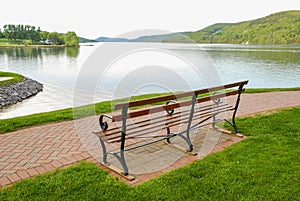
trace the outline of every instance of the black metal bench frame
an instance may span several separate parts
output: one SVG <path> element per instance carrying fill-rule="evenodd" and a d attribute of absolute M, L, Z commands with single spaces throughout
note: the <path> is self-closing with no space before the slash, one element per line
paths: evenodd
<path fill-rule="evenodd" d="M 120 111 L 112 115 L 104 114 L 99 116 L 99 124 L 102 131 L 98 132 L 94 132 L 99 138 L 102 147 L 103 155 L 103 165 L 115 171 L 130 180 L 135 178 L 129 175 L 128 168 L 125 158 L 125 152 L 155 143 L 161 141 L 171 144 L 170 139 L 176 136 L 181 137 L 188 145 L 186 152 L 193 154 L 193 145 L 190 139 L 190 131 L 194 129 L 208 125 L 212 125 L 213 128 L 216 128 L 216 123 L 223 121 L 227 122 L 233 127 L 234 131 L 233 133 L 237 133 L 238 129 L 236 125 L 235 118 L 240 101 L 241 93 L 245 90 L 244 87 L 249 81 L 243 81 L 226 85 L 175 94 L 124 103 L 115 104 L 113 110 Z M 126 122 L 130 118 L 134 118 L 165 111 L 167 112 L 156 119 L 153 119 L 152 124 L 146 120 L 142 120 L 132 124 Z M 107 161 L 107 156 L 110 154 L 117 158 L 124 170 L 119 170 L 113 166 Z M 145 143 L 125 148 L 125 143 L 127 139 L 131 139 L 134 138 L 145 139 Z M 120 142 L 120 150 L 115 152 L 108 152 L 106 148 L 106 143 L 113 143 L 116 142 Z M 227 96 L 237 95 L 235 105 L 229 105 L 222 102 L 221 99 Z M 229 111 L 233 111 L 231 120 L 227 119 L 221 119 L 217 118 L 217 115 Z M 171 133 L 171 128 L 180 124 L 186 124 L 186 129 L 176 133 Z M 114 122 L 121 122 L 123 126 L 108 128 L 108 123 L 103 118 L 107 118 Z M 156 103 L 160 103 L 160 105 L 129 111 L 129 108 L 143 106 Z M 195 105 L 201 103 L 207 102 L 212 100 L 212 104 L 202 107 L 197 110 L 195 109 Z M 181 108 L 183 107 L 189 107 L 191 108 L 183 112 L 175 113 L 174 112 L 176 108 Z M 153 132 L 164 130 L 166 128 L 166 135 L 153 135 Z M 191 100 L 185 100 L 178 102 L 174 101 L 191 96 Z M 198 123 L 192 125 L 192 121 L 196 120 L 199 119 Z M 185 121 L 179 118 L 185 114 Z"/>

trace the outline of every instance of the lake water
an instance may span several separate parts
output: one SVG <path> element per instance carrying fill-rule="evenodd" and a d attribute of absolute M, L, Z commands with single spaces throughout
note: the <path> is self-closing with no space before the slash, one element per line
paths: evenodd
<path fill-rule="evenodd" d="M 300 87 L 300 46 L 266 46 L 244 45 L 224 45 L 208 44 L 202 45 L 180 44 L 146 44 L 140 43 L 134 48 L 132 43 L 112 43 L 106 46 L 100 42 L 91 46 L 82 46 L 78 49 L 74 48 L 0 48 L 0 71 L 15 72 L 36 80 L 44 84 L 44 91 L 16 105 L 0 110 L 0 119 L 72 107 L 74 106 L 137 94 L 172 91 L 178 91 L 188 89 L 196 89 L 210 86 L 214 84 L 211 80 L 217 80 L 217 83 L 227 83 L 236 81 L 249 80 L 248 88 L 295 87 Z M 85 61 L 100 58 L 91 65 Z M 96 49 L 101 51 L 95 53 Z M 196 69 L 190 66 L 195 65 Z"/>

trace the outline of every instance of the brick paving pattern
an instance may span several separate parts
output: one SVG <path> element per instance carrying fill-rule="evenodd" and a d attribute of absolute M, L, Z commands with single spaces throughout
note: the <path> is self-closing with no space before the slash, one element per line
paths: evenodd
<path fill-rule="evenodd" d="M 0 135 L 0 188 L 11 184 L 17 181 L 31 177 L 84 160 L 92 161 L 98 164 L 92 155 L 101 154 L 101 149 L 96 148 L 87 151 L 86 147 L 98 147 L 98 142 L 91 132 L 98 129 L 97 121 L 97 117 L 89 117 L 74 121 L 70 121 L 33 127 L 24 129 L 18 131 Z M 243 94 L 237 116 L 242 116 L 249 115 L 276 109 L 296 106 L 300 106 L 300 91 L 293 91 L 289 92 L 277 92 L 253 94 Z M 168 162 L 162 164 L 163 169 L 159 169 L 156 171 L 141 172 L 131 184 L 137 184 L 162 173 L 189 163 L 200 158 L 199 157 L 189 156 L 182 154 L 176 156 L 179 160 Z M 225 137 L 219 137 L 216 145 L 204 151 L 205 146 L 196 148 L 206 154 L 221 150 L 230 145 L 241 140 L 241 138 L 229 136 Z M 154 158 L 152 162 L 161 163 L 161 161 Z M 203 140 L 207 135 L 207 131 L 200 130 L 205 133 Z M 176 151 L 169 152 L 176 155 Z"/>

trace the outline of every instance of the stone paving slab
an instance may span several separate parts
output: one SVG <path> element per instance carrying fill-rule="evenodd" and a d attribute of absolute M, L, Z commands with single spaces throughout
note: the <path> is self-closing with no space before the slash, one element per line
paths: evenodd
<path fill-rule="evenodd" d="M 13 132 L 0 135 L 0 188 L 11 184 L 22 179 L 24 179 L 75 163 L 79 161 L 86 160 L 97 162 L 91 155 L 99 154 L 101 156 L 98 139 L 91 132 L 98 130 L 97 117 L 93 116 L 74 121 L 69 121 L 58 123 L 32 127 Z M 144 150 L 150 153 L 154 153 L 148 161 L 141 157 L 137 160 L 133 161 L 131 166 L 136 168 L 137 178 L 133 184 L 139 183 L 162 173 L 189 163 L 212 152 L 221 150 L 225 147 L 240 140 L 232 137 L 226 138 L 222 138 L 220 133 L 212 134 L 219 136 L 214 140 L 213 136 L 207 139 L 207 131 L 200 130 L 196 132 L 204 132 L 206 135 L 198 135 L 198 142 L 205 140 L 206 144 L 199 143 L 198 152 L 200 153 L 198 157 L 184 155 L 171 147 L 160 145 L 166 147 L 172 155 L 167 157 L 163 154 L 163 160 L 159 160 L 155 158 L 163 153 L 156 149 L 151 151 L 151 146 Z M 300 91 L 291 91 L 289 92 L 274 92 L 254 94 L 243 94 L 237 115 L 242 116 L 249 115 L 276 109 L 296 106 L 300 106 Z M 154 161 L 163 167 L 157 170 L 147 170 L 136 164 L 144 164 L 144 167 L 153 165 Z M 228 102 L 235 101 L 229 96 Z M 86 147 L 95 147 L 91 150 L 87 150 Z M 134 155 L 141 155 L 138 152 Z M 142 163 L 139 160 L 146 160 Z"/>

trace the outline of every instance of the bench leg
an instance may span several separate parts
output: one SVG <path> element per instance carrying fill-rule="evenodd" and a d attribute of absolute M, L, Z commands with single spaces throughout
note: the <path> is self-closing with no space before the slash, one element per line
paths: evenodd
<path fill-rule="evenodd" d="M 182 138 L 187 142 L 189 149 L 188 147 L 188 151 L 187 149 L 186 152 L 190 152 L 190 154 L 193 150 L 193 146 L 190 139 L 190 133 L 191 125 L 194 113 L 195 107 L 195 106 L 197 99 L 198 93 L 195 93 L 192 98 L 192 104 L 191 106 L 189 118 L 186 131 L 186 136 L 183 136 L 183 133 L 176 134 L 178 135 Z M 170 128 L 167 128 L 167 133 L 168 135 L 172 134 L 170 132 Z M 170 145 L 170 137 L 168 139 L 167 137 L 167 141 Z M 171 138 L 172 137 L 174 136 L 171 136 Z M 177 135 L 173 135 L 175 136 Z M 182 149 L 181 147 L 180 149 Z"/>
<path fill-rule="evenodd" d="M 216 115 L 214 113 L 212 116 L 213 120 L 212 127 L 213 129 L 217 129 L 216 124 Z"/>
<path fill-rule="evenodd" d="M 234 116 L 233 115 L 232 121 L 225 119 L 223 120 L 232 126 L 234 130 L 235 135 L 238 131 L 238 129 L 236 125 Z M 216 125 L 217 119 L 215 113 L 213 116 L 212 114 L 213 121 L 212 125 L 213 129 L 217 129 L 218 131 L 219 127 L 218 129 Z"/>
<path fill-rule="evenodd" d="M 234 119 L 231 121 L 230 121 L 226 119 L 225 120 L 226 122 L 230 124 L 233 128 L 234 129 L 234 133 L 237 133 L 238 132 L 238 128 L 237 127 Z"/>
<path fill-rule="evenodd" d="M 197 153 L 192 152 L 193 150 L 193 146 L 190 140 L 191 139 L 182 135 L 184 133 L 176 134 L 171 134 L 170 128 L 168 126 L 167 131 L 167 135 L 169 136 L 171 136 L 166 139 L 166 144 L 171 145 L 176 148 L 181 150 L 189 154 L 193 155 L 197 155 Z M 170 138 L 175 137 L 175 136 L 179 136 L 180 137 L 185 141 L 186 141 L 189 147 L 189 149 L 187 150 L 177 145 L 173 144 L 170 140 Z"/>
<path fill-rule="evenodd" d="M 111 164 L 107 162 L 107 155 L 108 155 L 104 141 L 99 137 L 100 143 L 102 148 L 103 154 L 103 163 L 108 166 Z"/>
<path fill-rule="evenodd" d="M 170 129 L 168 126 L 167 131 L 167 136 L 169 136 L 171 134 Z M 170 138 L 172 137 L 169 137 L 166 139 L 167 143 L 171 144 Z"/>
<path fill-rule="evenodd" d="M 126 164 L 125 159 L 124 153 L 125 147 L 126 129 L 127 124 L 126 124 L 128 108 L 128 105 L 125 105 L 122 110 L 122 125 L 121 140 L 120 153 L 120 157 L 119 155 L 115 155 L 121 164 L 123 168 L 123 170 L 122 175 L 123 173 L 126 177 L 128 174 L 128 168 Z"/>
<path fill-rule="evenodd" d="M 193 146 L 190 139 L 190 131 L 193 118 L 195 107 L 195 106 L 197 99 L 198 93 L 195 93 L 192 98 L 192 106 L 191 104 L 190 114 L 187 127 L 186 134 L 186 142 L 187 142 L 189 146 L 189 150 L 187 151 L 192 152 L 193 150 Z"/>
<path fill-rule="evenodd" d="M 123 176 L 127 179 L 129 180 L 133 180 L 135 178 L 133 177 L 128 175 L 128 167 L 125 161 L 125 156 L 124 151 L 121 150 L 120 153 L 117 153 L 107 152 L 106 146 L 104 141 L 100 138 L 99 138 L 103 153 L 103 165 L 117 173 Z M 123 169 L 123 171 L 113 166 L 108 162 L 107 158 L 108 154 L 110 154 L 117 158 L 117 159 L 120 163 Z"/>
<path fill-rule="evenodd" d="M 186 151 L 191 152 L 193 151 L 193 143 L 192 145 L 189 135 L 190 137 L 189 133 L 190 135 L 190 129 L 188 129 L 187 132 L 187 137 L 185 137 L 181 135 L 178 136 L 181 136 L 184 140 L 185 138 L 185 140 L 187 143 L 189 147 L 190 148 Z"/>
<path fill-rule="evenodd" d="M 113 154 L 118 160 L 122 166 L 123 170 L 123 172 L 120 172 L 124 175 L 127 176 L 128 174 L 128 167 L 125 161 L 124 151 L 120 151 L 119 155 L 118 153 L 113 153 Z"/>
<path fill-rule="evenodd" d="M 224 121 L 228 122 L 234 129 L 234 132 L 237 133 L 238 133 L 238 129 L 236 125 L 235 118 L 238 108 L 240 102 L 241 94 L 242 93 L 244 84 L 243 84 L 239 86 L 239 92 L 237 97 L 236 104 L 234 108 L 234 111 L 232 116 L 232 120 L 231 122 L 227 120 Z"/>

